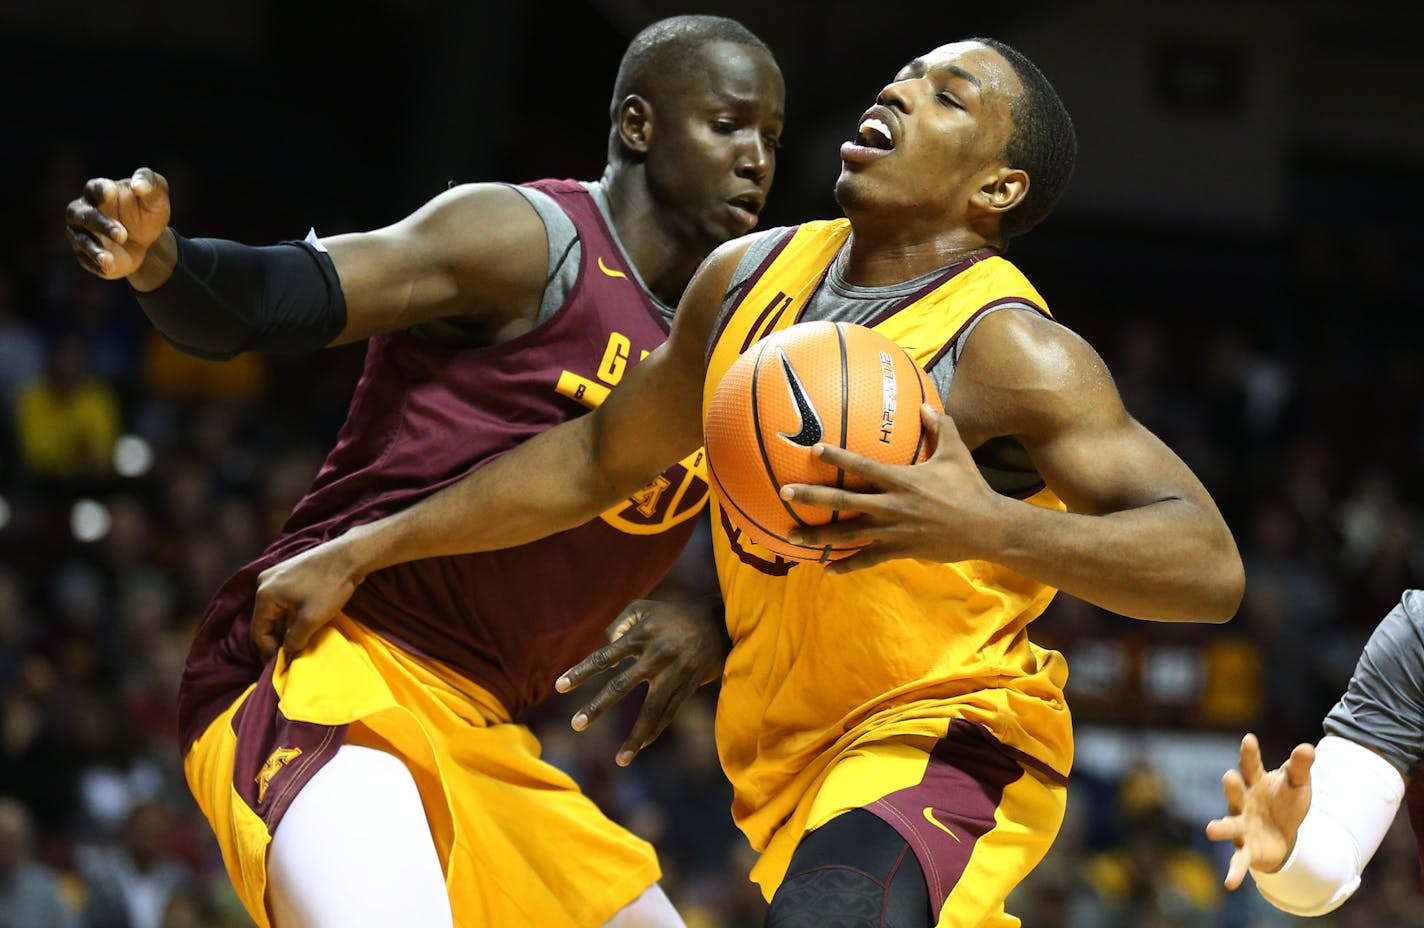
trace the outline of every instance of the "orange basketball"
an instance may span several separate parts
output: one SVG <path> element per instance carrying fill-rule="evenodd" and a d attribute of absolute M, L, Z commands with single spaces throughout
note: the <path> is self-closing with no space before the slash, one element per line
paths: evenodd
<path fill-rule="evenodd" d="M 852 554 L 858 547 L 806 546 L 791 543 L 786 536 L 797 527 L 817 525 L 858 516 L 785 502 L 779 495 L 782 486 L 792 483 L 819 484 L 866 490 L 866 481 L 811 456 L 816 443 L 838 446 L 888 464 L 914 464 L 926 459 L 919 408 L 924 401 L 942 409 L 935 385 L 904 349 L 880 333 L 857 324 L 824 322 L 799 323 L 756 342 L 730 367 L 712 395 L 705 426 L 705 447 L 712 488 L 729 519 L 751 540 L 790 560 L 826 562 Z"/>

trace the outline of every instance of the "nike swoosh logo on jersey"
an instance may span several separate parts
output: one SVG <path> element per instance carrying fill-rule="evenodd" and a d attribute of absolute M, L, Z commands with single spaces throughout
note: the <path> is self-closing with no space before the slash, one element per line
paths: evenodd
<path fill-rule="evenodd" d="M 600 255 L 597 259 L 597 265 L 602 272 L 606 275 L 613 278 L 627 278 L 627 273 L 610 268 L 605 265 L 603 258 Z"/>
<path fill-rule="evenodd" d="M 806 394 L 803 386 L 783 350 L 779 348 L 777 350 L 787 378 L 788 385 L 800 417 L 800 429 L 796 434 L 779 433 L 780 436 L 795 444 L 805 447 L 812 447 L 822 439 L 823 431 L 821 419 Z"/>
<path fill-rule="evenodd" d="M 962 842 L 957 834 L 938 820 L 934 815 L 934 811 L 932 807 L 924 807 L 923 814 L 926 820 L 949 835 L 957 842 Z"/>

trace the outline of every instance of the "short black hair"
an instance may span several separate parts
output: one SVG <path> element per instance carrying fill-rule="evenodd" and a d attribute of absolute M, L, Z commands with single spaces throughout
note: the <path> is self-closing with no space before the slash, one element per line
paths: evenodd
<path fill-rule="evenodd" d="M 634 36 L 622 57 L 616 79 L 609 111 L 613 126 L 609 152 L 618 152 L 617 137 L 618 107 L 627 96 L 634 94 L 655 99 L 659 88 L 668 86 L 693 68 L 700 66 L 701 60 L 696 53 L 701 47 L 714 42 L 723 41 L 756 47 L 771 53 L 764 42 L 738 21 L 722 16 L 691 14 L 669 17 L 653 22 Z"/>
<path fill-rule="evenodd" d="M 1004 151 L 1010 167 L 1024 170 L 1030 177 L 1029 190 L 1024 200 L 1002 217 L 1000 229 L 1005 240 L 1026 233 L 1048 216 L 1066 188 L 1073 171 L 1077 149 L 1076 135 L 1071 118 L 1053 85 L 1034 63 L 1019 51 L 999 40 L 979 37 L 970 40 L 991 48 L 1006 60 L 1018 76 L 1023 89 L 1011 103 L 1010 110 L 1013 128 Z"/>

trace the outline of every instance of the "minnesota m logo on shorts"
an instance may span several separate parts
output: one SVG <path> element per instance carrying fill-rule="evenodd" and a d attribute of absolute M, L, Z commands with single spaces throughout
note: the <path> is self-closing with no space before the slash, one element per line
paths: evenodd
<path fill-rule="evenodd" d="M 264 801 L 268 787 L 273 777 L 287 764 L 302 754 L 302 749 L 297 747 L 279 747 L 270 754 L 254 779 L 257 786 L 257 799 L 259 804 Z"/>

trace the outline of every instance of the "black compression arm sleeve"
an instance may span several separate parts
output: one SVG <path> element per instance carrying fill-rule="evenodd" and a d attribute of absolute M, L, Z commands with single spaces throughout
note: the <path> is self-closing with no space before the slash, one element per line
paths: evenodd
<path fill-rule="evenodd" d="M 346 305 L 331 257 L 308 242 L 284 242 L 275 246 L 253 247 L 218 239 L 187 239 L 175 233 L 179 256 L 171 278 L 153 292 L 133 293 L 158 331 L 181 351 L 206 359 L 225 360 L 245 351 L 314 349 L 327 345 L 346 325 Z"/>

